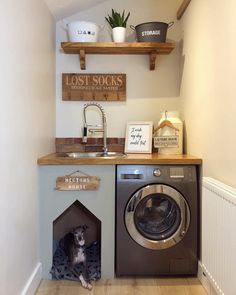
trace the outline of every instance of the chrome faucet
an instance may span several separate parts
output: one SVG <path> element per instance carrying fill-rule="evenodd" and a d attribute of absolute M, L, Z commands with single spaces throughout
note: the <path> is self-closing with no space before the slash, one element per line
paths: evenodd
<path fill-rule="evenodd" d="M 94 102 L 90 102 L 90 103 L 84 105 L 83 112 L 84 125 L 83 130 L 83 136 L 82 141 L 83 143 L 87 143 L 87 139 L 88 131 L 91 132 L 103 132 L 103 154 L 105 157 L 108 153 L 107 144 L 107 126 L 105 113 L 103 107 L 99 104 Z M 92 128 L 88 129 L 88 126 L 92 126 L 94 125 L 89 125 L 87 124 L 86 115 L 86 111 L 88 107 L 96 107 L 100 110 L 102 117 L 102 128 Z M 97 125 L 93 127 L 99 127 L 101 126 Z"/>

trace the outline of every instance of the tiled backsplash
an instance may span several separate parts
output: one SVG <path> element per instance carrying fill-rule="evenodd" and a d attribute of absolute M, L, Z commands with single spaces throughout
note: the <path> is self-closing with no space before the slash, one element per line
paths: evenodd
<path fill-rule="evenodd" d="M 103 138 L 88 138 L 86 144 L 82 143 L 82 138 L 56 138 L 55 140 L 56 152 L 60 153 L 63 152 L 101 152 L 103 147 Z M 107 146 L 109 151 L 114 152 L 124 152 L 125 142 L 125 138 L 107 138 Z M 151 152 L 158 152 L 158 149 L 153 147 Z"/>
<path fill-rule="evenodd" d="M 103 145 L 103 138 L 88 138 L 88 139 L 86 144 L 82 143 L 82 138 L 56 138 L 55 140 L 56 152 L 85 152 L 102 151 Z M 109 151 L 118 152 L 124 152 L 125 138 L 107 138 L 107 146 Z"/>

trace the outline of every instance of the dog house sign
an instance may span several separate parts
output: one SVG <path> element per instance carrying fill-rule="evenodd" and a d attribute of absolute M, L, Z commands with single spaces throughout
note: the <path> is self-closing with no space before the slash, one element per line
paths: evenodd
<path fill-rule="evenodd" d="M 100 183 L 100 178 L 96 176 L 91 176 L 79 170 L 76 171 L 66 176 L 57 177 L 56 182 L 56 190 L 65 191 L 93 191 L 98 190 Z M 78 175 L 75 174 L 82 174 L 82 176 Z"/>

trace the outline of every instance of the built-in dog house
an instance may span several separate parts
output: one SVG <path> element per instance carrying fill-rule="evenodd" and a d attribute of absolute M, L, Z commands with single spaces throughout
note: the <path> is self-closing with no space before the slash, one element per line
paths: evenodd
<path fill-rule="evenodd" d="M 81 203 L 77 200 L 58 217 L 53 221 L 53 257 L 51 273 L 54 279 L 60 279 L 79 280 L 79 278 L 74 276 L 74 275 L 70 270 L 68 266 L 68 260 L 63 247 L 63 239 L 66 234 L 70 232 L 75 228 L 82 225 L 86 225 L 88 227 L 86 231 L 85 239 L 86 245 L 86 252 L 88 269 L 91 280 L 96 280 L 100 279 L 101 275 L 101 221 L 92 213 Z M 82 272 L 82 266 L 78 264 L 77 268 L 78 272 Z"/>
<path fill-rule="evenodd" d="M 108 279 L 114 277 L 114 237 L 115 219 L 114 215 L 115 201 L 115 188 L 114 184 L 115 174 L 115 167 L 110 165 L 84 165 L 80 167 L 71 165 L 66 166 L 60 165 L 56 167 L 52 166 L 46 166 L 40 167 L 39 175 L 40 185 L 40 194 L 39 198 L 40 214 L 39 218 L 40 226 L 40 235 L 39 239 L 40 247 L 40 261 L 42 265 L 42 279 L 52 279 L 51 271 L 55 248 L 55 240 L 59 241 L 71 228 L 85 224 L 89 227 L 86 231 L 86 242 L 88 246 L 92 243 L 96 241 L 100 242 L 101 252 L 101 279 Z M 55 189 L 57 177 L 66 175 L 70 175 L 74 171 L 79 169 L 88 175 L 100 177 L 100 185 L 97 191 L 60 191 Z"/>
<path fill-rule="evenodd" d="M 58 241 L 62 238 L 72 229 L 77 226 L 85 224 L 88 226 L 88 230 L 86 232 L 86 244 L 87 246 L 95 242 L 101 242 L 101 221 L 91 212 L 80 202 L 77 200 L 58 217 L 53 221 L 53 239 Z"/>

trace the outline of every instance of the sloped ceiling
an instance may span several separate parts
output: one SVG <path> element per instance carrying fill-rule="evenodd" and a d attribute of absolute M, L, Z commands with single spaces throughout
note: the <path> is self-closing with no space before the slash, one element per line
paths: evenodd
<path fill-rule="evenodd" d="M 49 9 L 57 21 L 58 20 L 59 20 L 70 16 L 83 10 L 85 10 L 102 2 L 108 1 L 110 0 L 45 0 L 46 4 L 48 5 Z"/>

